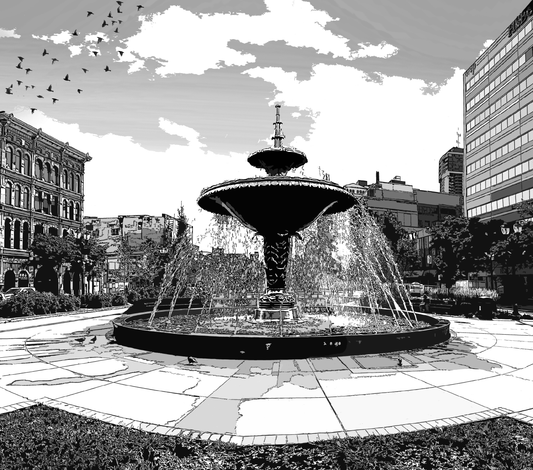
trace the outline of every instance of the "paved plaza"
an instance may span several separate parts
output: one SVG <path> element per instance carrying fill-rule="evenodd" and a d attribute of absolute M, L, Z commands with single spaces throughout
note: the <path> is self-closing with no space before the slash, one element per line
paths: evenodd
<path fill-rule="evenodd" d="M 269 444 L 300 443 L 327 438 L 405 432 L 469 422 L 504 415 L 533 422 L 533 321 L 493 320 L 451 318 L 452 339 L 447 344 L 427 349 L 375 355 L 267 361 L 198 359 L 198 364 L 190 365 L 185 357 L 153 353 L 116 344 L 109 335 L 112 330 L 111 320 L 120 316 L 125 309 L 66 315 L 0 322 L 0 413 L 39 403 L 112 423 L 170 435 L 181 435 L 246 444 Z"/>

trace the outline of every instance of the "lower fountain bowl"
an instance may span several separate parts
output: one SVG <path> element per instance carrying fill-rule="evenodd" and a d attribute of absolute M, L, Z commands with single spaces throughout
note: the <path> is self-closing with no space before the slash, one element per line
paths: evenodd
<path fill-rule="evenodd" d="M 150 318 L 151 311 L 139 313 L 126 314 L 113 322 L 114 336 L 118 344 L 142 350 L 181 356 L 191 356 L 201 358 L 270 360 L 359 355 L 392 352 L 429 347 L 450 340 L 450 324 L 447 320 L 435 318 L 427 314 L 416 313 L 416 318 L 429 324 L 429 327 L 393 333 L 361 334 L 355 335 L 336 334 L 313 336 L 295 336 L 279 337 L 252 335 L 231 335 L 195 333 L 180 333 L 138 328 L 132 325 L 132 321 Z M 163 317 L 169 315 L 167 310 L 156 312 L 156 317 Z M 187 314 L 187 309 L 173 311 L 173 315 Z M 392 312 L 381 308 L 380 314 L 392 316 Z M 191 309 L 189 314 L 198 315 L 202 309 Z M 406 314 L 415 319 L 415 312 Z"/>

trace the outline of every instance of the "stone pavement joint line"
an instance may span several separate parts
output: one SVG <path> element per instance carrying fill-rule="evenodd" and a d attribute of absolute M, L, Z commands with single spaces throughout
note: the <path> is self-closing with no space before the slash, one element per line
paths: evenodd
<path fill-rule="evenodd" d="M 112 424 L 170 436 L 247 445 L 277 445 L 410 432 L 507 416 L 533 424 L 533 402 L 528 398 L 533 392 L 533 323 L 506 321 L 485 322 L 473 319 L 451 319 L 453 336 L 449 342 L 426 349 L 373 355 L 314 358 L 303 360 L 219 360 L 198 358 L 198 364 L 189 367 L 187 358 L 154 353 L 113 343 L 106 334 L 112 329 L 109 312 L 91 312 L 69 317 L 39 318 L 27 323 L 0 324 L 0 415 L 39 403 Z M 511 399 L 497 392 L 518 387 L 523 392 Z"/>

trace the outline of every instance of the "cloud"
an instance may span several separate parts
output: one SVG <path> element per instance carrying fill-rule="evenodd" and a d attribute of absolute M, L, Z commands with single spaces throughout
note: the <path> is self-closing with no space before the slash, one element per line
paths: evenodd
<path fill-rule="evenodd" d="M 159 126 L 162 130 L 171 135 L 175 135 L 183 138 L 187 140 L 190 147 L 205 147 L 206 145 L 199 142 L 200 134 L 196 131 L 190 127 L 178 124 L 163 118 L 159 118 Z"/>
<path fill-rule="evenodd" d="M 489 39 L 483 43 L 483 49 L 479 52 L 478 57 L 480 57 L 491 45 L 494 41 L 495 40 Z"/>
<path fill-rule="evenodd" d="M 326 29 L 327 24 L 337 20 L 324 11 L 317 10 L 308 2 L 301 0 L 265 0 L 267 12 L 261 15 L 255 16 L 244 14 L 194 14 L 178 6 L 171 6 L 165 12 L 140 17 L 141 27 L 137 34 L 124 40 L 127 45 L 127 50 L 135 54 L 137 59 L 123 57 L 124 61 L 135 61 L 135 71 L 145 66 L 141 58 L 154 58 L 163 63 L 156 70 L 157 74 L 164 77 L 173 74 L 204 74 L 207 70 L 231 66 L 244 66 L 255 62 L 255 57 L 251 54 L 243 53 L 230 48 L 227 44 L 232 40 L 257 45 L 263 45 L 273 41 L 284 41 L 288 46 L 312 48 L 319 54 L 331 54 L 336 57 L 352 60 L 364 57 L 389 57 L 397 52 L 396 48 L 385 43 L 374 45 L 364 43 L 358 51 L 350 50 L 347 39 Z"/>
<path fill-rule="evenodd" d="M 36 35 L 32 35 L 33 38 L 42 40 L 46 42 L 51 42 L 55 44 L 60 44 L 64 45 L 69 43 L 72 37 L 70 32 L 68 31 L 62 31 L 62 32 L 54 34 L 50 36 L 43 35 L 41 36 Z"/>
<path fill-rule="evenodd" d="M 17 38 L 17 39 L 21 38 L 21 36 L 15 33 L 15 29 L 9 30 L 7 30 L 0 28 L 0 38 Z"/>

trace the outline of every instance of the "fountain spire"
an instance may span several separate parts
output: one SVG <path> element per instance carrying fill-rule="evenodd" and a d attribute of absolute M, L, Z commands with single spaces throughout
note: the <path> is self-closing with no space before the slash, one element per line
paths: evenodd
<path fill-rule="evenodd" d="M 281 125 L 283 124 L 280 120 L 280 109 L 281 105 L 277 104 L 276 106 L 275 104 L 276 110 L 276 122 L 274 123 L 275 129 L 274 135 L 271 140 L 274 140 L 274 148 L 282 148 L 283 146 L 281 141 L 285 138 L 285 136 L 282 131 L 281 129 Z"/>

